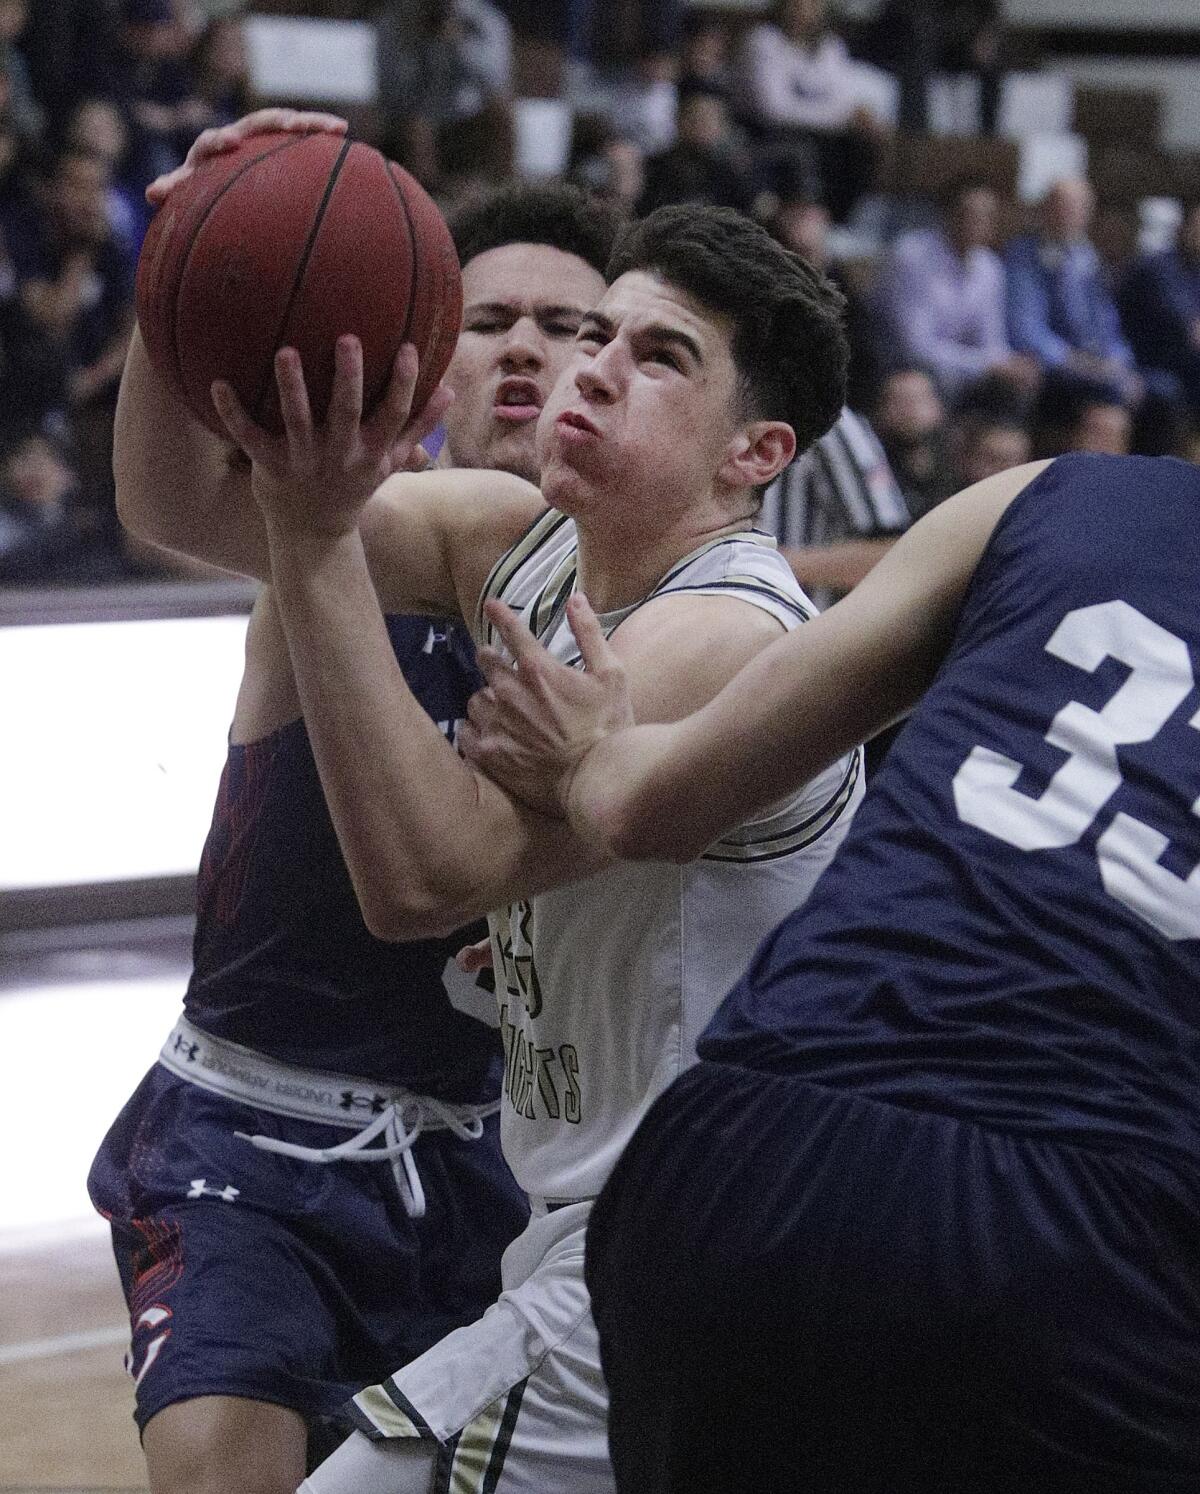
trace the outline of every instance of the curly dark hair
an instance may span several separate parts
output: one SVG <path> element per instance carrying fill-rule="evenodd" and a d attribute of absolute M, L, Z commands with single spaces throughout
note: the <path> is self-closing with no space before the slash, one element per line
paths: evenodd
<path fill-rule="evenodd" d="M 603 274 L 625 219 L 618 210 L 581 189 L 562 183 L 507 186 L 461 209 L 449 223 L 462 266 L 481 253 L 515 243 L 544 244 L 576 256 Z"/>
<path fill-rule="evenodd" d="M 840 414 L 845 398 L 848 345 L 843 327 L 844 299 L 840 291 L 805 259 L 780 245 L 762 227 L 732 209 L 693 205 L 662 206 L 641 221 L 631 224 L 619 239 L 605 274 L 610 284 L 627 272 L 639 270 L 656 274 L 714 312 L 728 316 L 734 324 L 732 355 L 740 377 L 747 413 L 753 418 L 785 421 L 793 427 L 800 453 L 831 428 Z"/>

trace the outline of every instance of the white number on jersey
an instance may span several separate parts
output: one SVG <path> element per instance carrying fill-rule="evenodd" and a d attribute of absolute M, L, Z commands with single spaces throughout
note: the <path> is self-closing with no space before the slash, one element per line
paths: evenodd
<path fill-rule="evenodd" d="M 1122 783 L 1117 747 L 1148 742 L 1161 731 L 1195 686 L 1187 644 L 1125 602 L 1116 600 L 1068 612 L 1045 646 L 1048 652 L 1090 673 L 1110 656 L 1129 666 L 1130 675 L 1099 712 L 1072 700 L 1054 718 L 1044 740 L 1070 754 L 1039 797 L 1029 797 L 1013 787 L 1024 765 L 991 749 L 976 745 L 955 776 L 952 788 L 959 819 L 1024 851 L 1062 848 L 1078 842 Z M 1200 866 L 1185 880 L 1159 864 L 1168 843 L 1167 836 L 1120 812 L 1097 842 L 1101 879 L 1108 893 L 1171 939 L 1200 938 Z M 1200 710 L 1188 723 L 1200 731 Z M 1200 814 L 1200 798 L 1192 811 Z"/>

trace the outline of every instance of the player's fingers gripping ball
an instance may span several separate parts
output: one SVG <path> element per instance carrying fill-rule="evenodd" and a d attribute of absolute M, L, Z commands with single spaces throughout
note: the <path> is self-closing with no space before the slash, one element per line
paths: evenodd
<path fill-rule="evenodd" d="M 150 226 L 139 263 L 136 296 L 138 322 L 152 364 L 187 407 L 213 431 L 228 434 L 209 396 L 214 380 L 229 383 L 250 418 L 277 435 L 283 430 L 273 358 L 280 347 L 298 351 L 314 420 L 322 423 L 333 391 L 338 337 L 352 333 L 362 344 L 363 411 L 367 415 L 386 395 L 399 349 L 408 342 L 418 350 L 419 376 L 412 403 L 414 417 L 424 408 L 444 373 L 457 341 L 461 316 L 461 281 L 454 243 L 437 207 L 414 179 L 371 147 L 336 135 L 278 133 L 253 136 L 235 150 L 204 160 L 188 179 L 172 190 Z"/>

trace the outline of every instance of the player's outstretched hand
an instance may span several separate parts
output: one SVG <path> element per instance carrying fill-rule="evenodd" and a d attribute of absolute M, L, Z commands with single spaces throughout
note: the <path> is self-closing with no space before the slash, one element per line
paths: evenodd
<path fill-rule="evenodd" d="M 585 597 L 576 594 L 567 604 L 567 615 L 584 663 L 583 672 L 561 664 L 543 648 L 515 612 L 497 601 L 487 603 L 484 612 L 506 645 L 507 655 L 488 646 L 480 650 L 479 663 L 488 685 L 472 698 L 459 740 L 466 757 L 514 796 L 539 811 L 562 817 L 572 774 L 589 749 L 610 733 L 632 723 L 633 715 L 625 670 Z"/>
<path fill-rule="evenodd" d="M 276 354 L 275 369 L 284 433 L 277 437 L 250 418 L 230 384 L 217 380 L 210 394 L 232 440 L 252 461 L 252 491 L 271 528 L 335 536 L 349 532 L 357 524 L 363 505 L 388 476 L 420 463 L 420 444 L 440 422 L 454 395 L 440 386 L 417 417 L 408 418 L 419 371 L 416 350 L 407 343 L 398 354 L 387 392 L 375 412 L 363 419 L 363 358 L 358 337 L 339 337 L 335 354 L 335 377 L 326 421 L 318 427 L 313 420 L 301 360 L 295 349 L 283 348 Z"/>
<path fill-rule="evenodd" d="M 193 175 L 198 164 L 207 159 L 234 150 L 246 139 L 256 134 L 279 132 L 344 134 L 348 128 L 347 120 L 332 114 L 275 107 L 256 111 L 229 125 L 206 129 L 194 141 L 184 161 L 178 168 L 155 179 L 146 189 L 147 201 L 158 207 L 174 188 Z"/>

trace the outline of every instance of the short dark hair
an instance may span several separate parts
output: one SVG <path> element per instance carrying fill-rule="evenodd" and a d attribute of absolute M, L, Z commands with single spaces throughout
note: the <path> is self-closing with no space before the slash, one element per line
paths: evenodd
<path fill-rule="evenodd" d="M 755 418 L 785 421 L 794 428 L 800 452 L 829 430 L 840 414 L 845 398 L 848 345 L 843 327 L 844 297 L 832 283 L 801 256 L 784 248 L 757 224 L 732 209 L 692 205 L 663 206 L 625 230 L 614 251 L 605 276 L 610 284 L 622 275 L 639 270 L 656 274 L 712 311 L 729 317 L 734 323 L 732 350 L 748 412 Z"/>
<path fill-rule="evenodd" d="M 561 183 L 507 186 L 463 208 L 451 219 L 450 227 L 462 266 L 483 252 L 515 243 L 543 244 L 577 256 L 603 275 L 624 218 L 616 208 L 577 187 Z"/>

